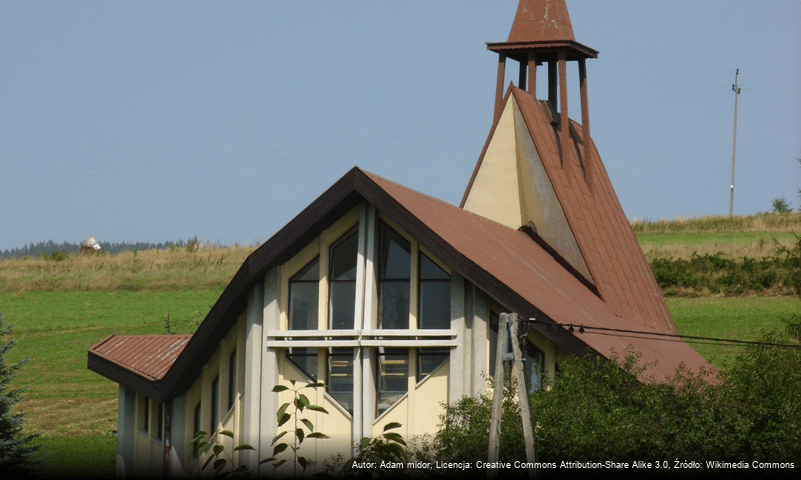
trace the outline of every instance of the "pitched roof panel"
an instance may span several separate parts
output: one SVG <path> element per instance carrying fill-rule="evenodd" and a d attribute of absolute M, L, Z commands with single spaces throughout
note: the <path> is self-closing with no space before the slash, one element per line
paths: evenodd
<path fill-rule="evenodd" d="M 618 305 L 618 311 L 595 295 L 522 231 L 514 230 L 371 174 L 366 174 L 428 228 L 445 244 L 453 248 L 487 276 L 464 274 L 467 278 L 492 295 L 503 296 L 504 288 L 520 296 L 529 306 L 505 305 L 509 308 L 518 308 L 523 315 L 536 309 L 556 323 L 646 332 L 650 334 L 616 335 L 608 333 L 581 334 L 576 337 L 601 355 L 612 356 L 612 350 L 621 355 L 629 346 L 643 354 L 644 361 L 659 363 L 652 373 L 662 380 L 671 377 L 681 362 L 694 371 L 708 367 L 707 361 L 685 343 L 672 339 L 666 342 L 652 339 L 670 332 L 644 325 L 633 316 L 637 293 L 624 286 L 613 298 L 613 304 Z M 541 332 L 560 345 L 560 338 L 543 328 Z M 438 253 L 436 245 L 425 244 L 434 254 Z M 621 287 L 606 283 L 604 288 L 614 290 Z"/>
<path fill-rule="evenodd" d="M 599 155 L 594 145 L 584 146 L 590 153 L 586 161 L 592 173 L 586 180 L 578 167 L 578 155 L 575 142 L 571 142 L 564 161 L 558 151 L 558 140 L 555 134 L 544 136 L 534 135 L 551 126 L 551 110 L 542 102 L 537 102 L 530 93 L 510 86 L 511 93 L 517 101 L 530 132 L 538 140 L 537 149 L 556 193 L 563 205 L 563 209 L 602 298 L 620 314 L 629 315 L 638 322 L 669 333 L 677 332 L 645 258 L 618 201 Z M 635 295 L 631 298 L 622 293 L 627 289 Z M 573 121 L 573 126 L 580 132 L 580 126 Z"/>
<path fill-rule="evenodd" d="M 155 335 L 121 336 L 111 335 L 89 349 L 89 353 L 101 359 L 120 366 L 152 381 L 161 380 L 191 338 L 191 335 Z"/>

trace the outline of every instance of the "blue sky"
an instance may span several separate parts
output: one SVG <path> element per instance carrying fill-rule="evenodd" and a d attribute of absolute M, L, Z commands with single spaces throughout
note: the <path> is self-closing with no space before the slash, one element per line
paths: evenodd
<path fill-rule="evenodd" d="M 180 240 L 194 236 L 211 242 L 249 244 L 266 240 L 354 165 L 450 203 L 458 204 L 491 126 L 497 58 L 484 43 L 507 40 L 517 1 L 409 1 L 399 2 L 3 2 L 0 11 L 0 250 L 48 240 L 78 242 L 89 234 L 107 242 Z M 734 212 L 744 214 L 770 210 L 772 199 L 782 196 L 799 209 L 801 138 L 801 3 L 796 0 L 597 1 L 567 0 L 576 40 L 601 52 L 587 64 L 592 135 L 627 216 L 651 219 L 727 213 L 732 150 L 735 68 L 740 70 Z M 580 119 L 576 67 L 569 65 L 571 117 Z M 507 83 L 516 78 L 516 62 L 507 62 Z"/>

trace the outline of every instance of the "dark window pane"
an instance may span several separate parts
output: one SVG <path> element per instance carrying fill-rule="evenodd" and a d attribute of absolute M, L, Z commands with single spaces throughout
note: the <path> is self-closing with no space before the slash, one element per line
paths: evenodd
<path fill-rule="evenodd" d="M 418 349 L 418 361 L 417 382 L 421 381 L 428 376 L 442 364 L 449 359 L 449 350 L 444 348 L 437 348 L 433 349 Z"/>
<path fill-rule="evenodd" d="M 142 428 L 146 434 L 149 430 L 149 420 L 150 422 L 149 413 L 149 406 L 150 400 L 146 398 L 145 397 L 144 404 L 143 421 Z"/>
<path fill-rule="evenodd" d="M 409 351 L 405 348 L 380 348 L 378 354 L 377 403 L 377 415 L 381 414 L 401 399 L 406 394 L 408 389 L 409 367 Z"/>
<path fill-rule="evenodd" d="M 161 441 L 163 437 L 163 404 L 158 402 L 157 417 L 156 438 Z"/>
<path fill-rule="evenodd" d="M 329 298 L 330 317 L 329 321 L 331 329 L 353 329 L 355 312 L 355 286 L 358 240 L 357 232 L 353 231 L 345 236 L 343 240 L 333 245 L 330 253 Z"/>
<path fill-rule="evenodd" d="M 394 282 L 385 282 L 381 282 L 380 291 L 380 309 L 379 328 L 388 329 L 409 329 L 409 305 L 410 285 L 408 281 Z"/>
<path fill-rule="evenodd" d="M 234 349 L 229 357 L 229 367 L 228 390 L 228 399 L 227 410 L 229 410 L 233 407 L 236 394 L 236 349 Z"/>
<path fill-rule="evenodd" d="M 335 282 L 330 284 L 330 302 L 331 316 L 330 320 L 332 329 L 354 329 L 355 305 L 355 299 L 356 289 L 355 282 Z"/>
<path fill-rule="evenodd" d="M 350 348 L 331 348 L 328 357 L 328 379 L 327 386 L 329 394 L 341 404 L 346 409 L 353 415 L 353 361 L 354 351 Z"/>
<path fill-rule="evenodd" d="M 210 420 L 211 424 L 210 433 L 214 432 L 216 431 L 219 420 L 218 416 L 219 408 L 218 402 L 219 398 L 219 378 L 217 375 L 212 382 L 211 389 L 211 411 Z"/>
<path fill-rule="evenodd" d="M 356 280 L 356 272 L 358 241 L 358 236 L 355 231 L 342 241 L 336 244 L 331 250 L 331 280 L 335 281 L 340 280 Z"/>
<path fill-rule="evenodd" d="M 535 391 L 540 389 L 542 385 L 542 373 L 544 365 L 544 354 L 538 347 L 527 341 L 526 342 L 525 376 L 529 393 L 533 393 Z"/>
<path fill-rule="evenodd" d="M 289 304 L 289 330 L 316 330 L 318 327 L 318 300 L 319 284 L 315 282 L 313 283 L 290 283 Z"/>
<path fill-rule="evenodd" d="M 419 306 L 419 329 L 446 329 L 450 327 L 450 276 L 434 262 L 424 255 L 420 254 Z"/>
<path fill-rule="evenodd" d="M 198 402 L 194 409 L 193 428 L 195 433 L 201 430 L 201 402 Z"/>
<path fill-rule="evenodd" d="M 450 281 L 420 281 L 420 296 L 419 300 L 420 312 L 419 328 L 424 329 L 445 329 L 450 328 L 451 306 L 450 302 L 451 286 Z"/>
<path fill-rule="evenodd" d="M 316 258 L 297 273 L 296 275 L 292 277 L 291 281 L 310 282 L 315 282 L 319 281 L 319 260 L 320 259 Z"/>
<path fill-rule="evenodd" d="M 381 280 L 394 280 L 409 279 L 411 266 L 410 259 L 410 243 L 403 238 L 402 236 L 386 225 L 381 223 L 381 267 L 380 272 Z"/>
<path fill-rule="evenodd" d="M 426 256 L 421 254 L 420 271 L 421 269 L 420 275 L 421 279 L 428 280 L 450 280 L 450 277 L 447 272 L 442 269 L 433 261 Z"/>
<path fill-rule="evenodd" d="M 291 362 L 297 366 L 303 373 L 314 381 L 317 381 L 317 369 L 318 355 L 317 348 L 307 347 L 293 347 L 288 349 L 287 356 Z"/>
<path fill-rule="evenodd" d="M 316 330 L 318 327 L 318 308 L 319 276 L 319 259 L 315 259 L 289 280 L 289 330 Z"/>

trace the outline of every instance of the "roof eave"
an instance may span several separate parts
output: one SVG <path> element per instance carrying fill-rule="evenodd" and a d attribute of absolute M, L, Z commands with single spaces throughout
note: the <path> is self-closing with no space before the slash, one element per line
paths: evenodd
<path fill-rule="evenodd" d="M 269 269 L 286 261 L 362 200 L 355 188 L 356 178 L 365 175 L 358 167 L 354 167 L 247 258 L 235 275 L 176 361 L 164 377 L 164 398 L 173 398 L 181 395 L 191 387 L 206 362 L 211 358 L 221 340 L 235 323 L 239 313 L 246 308 L 248 294 L 252 287 L 261 282 Z"/>
<path fill-rule="evenodd" d="M 518 61 L 528 61 L 528 52 L 540 53 L 547 57 L 553 56 L 557 51 L 565 51 L 567 60 L 575 60 L 598 57 L 599 52 L 587 46 L 575 41 L 565 40 L 559 40 L 557 41 L 550 40 L 546 41 L 506 42 L 490 42 L 486 43 L 487 49 L 496 53 L 503 54 Z M 536 60 L 540 63 L 546 58 Z"/>

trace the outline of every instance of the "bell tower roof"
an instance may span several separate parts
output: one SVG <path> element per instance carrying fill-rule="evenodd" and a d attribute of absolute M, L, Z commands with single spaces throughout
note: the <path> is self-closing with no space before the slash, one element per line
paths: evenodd
<path fill-rule="evenodd" d="M 598 52 L 575 41 L 565 0 L 521 0 L 519 4 L 507 42 L 486 43 L 488 49 L 518 61 L 527 61 L 529 52 L 548 53 L 555 55 L 558 50 L 566 51 L 567 60 L 577 60 L 587 58 L 597 58 Z"/>
<path fill-rule="evenodd" d="M 521 42 L 546 41 L 575 41 L 569 16 L 564 0 L 550 0 L 546 1 L 528 1 L 520 2 L 507 43 Z"/>

